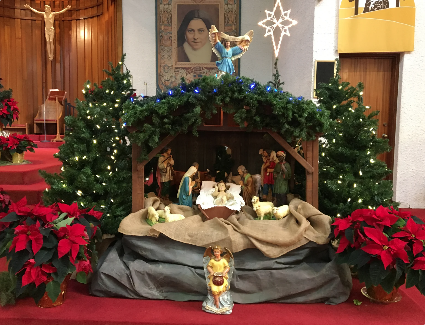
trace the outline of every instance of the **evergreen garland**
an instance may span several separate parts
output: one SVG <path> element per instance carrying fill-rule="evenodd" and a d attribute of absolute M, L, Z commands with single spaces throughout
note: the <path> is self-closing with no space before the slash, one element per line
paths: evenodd
<path fill-rule="evenodd" d="M 278 62 L 278 58 L 276 58 L 274 65 L 275 73 L 272 74 L 273 78 L 273 81 L 269 81 L 269 84 L 273 86 L 273 87 L 278 89 L 279 91 L 281 88 L 281 86 L 285 85 L 283 84 L 285 83 L 280 81 L 280 76 L 277 64 Z"/>
<path fill-rule="evenodd" d="M 317 96 L 321 107 L 326 108 L 330 113 L 331 122 L 330 129 L 320 139 L 319 172 L 319 204 L 320 211 L 333 217 L 346 216 L 358 208 L 376 208 L 381 205 L 386 206 L 396 205 L 392 200 L 392 182 L 384 178 L 391 173 L 384 162 L 377 160 L 376 156 L 391 149 L 387 139 L 377 138 L 378 121 L 375 117 L 379 114 L 377 110 L 365 116 L 365 111 L 370 109 L 363 104 L 363 84 L 361 83 L 354 87 L 347 82 L 341 82 L 338 67 L 336 77 L 331 80 L 329 84 L 321 84 L 317 91 Z"/>
<path fill-rule="evenodd" d="M 96 206 L 103 213 L 101 229 L 103 233 L 115 234 L 121 220 L 131 212 L 132 178 L 132 171 L 131 146 L 128 139 L 128 131 L 121 121 L 122 109 L 123 104 L 129 101 L 133 93 L 129 71 L 122 73 L 123 62 L 119 62 L 116 67 L 110 66 L 111 70 L 106 72 L 108 79 L 102 81 L 100 86 L 86 82 L 83 90 L 85 101 L 76 101 L 77 116 L 69 116 L 65 117 L 67 129 L 65 136 L 65 141 L 56 157 L 61 161 L 63 165 L 61 174 L 49 174 L 45 172 L 41 172 L 46 182 L 51 188 L 45 191 L 43 197 L 44 204 L 51 204 L 55 202 L 63 202 L 70 205 L 74 201 L 78 202 L 80 208 Z"/>
<path fill-rule="evenodd" d="M 252 79 L 225 75 L 220 79 L 210 76 L 205 76 L 190 83 L 186 83 L 183 79 L 179 86 L 170 89 L 152 98 L 128 102 L 123 105 L 124 112 L 123 119 L 127 124 L 136 129 L 130 136 L 132 141 L 142 147 L 142 159 L 146 159 L 148 153 L 154 149 L 165 136 L 191 132 L 197 136 L 197 127 L 202 125 L 204 116 L 208 120 L 221 106 L 225 113 L 234 114 L 234 119 L 242 129 L 249 131 L 256 129 L 267 129 L 277 132 L 289 142 L 301 138 L 308 140 L 314 139 L 317 133 L 322 133 L 327 130 L 329 123 L 329 113 L 317 106 L 311 101 L 271 87 L 270 85 L 264 86 Z"/>

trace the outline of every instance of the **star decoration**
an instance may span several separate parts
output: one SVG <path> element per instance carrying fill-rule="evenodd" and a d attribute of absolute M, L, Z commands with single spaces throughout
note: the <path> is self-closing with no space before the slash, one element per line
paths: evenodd
<path fill-rule="evenodd" d="M 290 36 L 289 27 L 297 24 L 297 22 L 289 17 L 291 10 L 283 11 L 281 3 L 281 0 L 277 0 L 274 7 L 273 11 L 265 10 L 267 18 L 257 24 L 266 28 L 265 37 L 271 34 L 275 53 L 275 56 L 278 57 L 278 55 L 283 36 L 286 35 Z M 278 26 L 281 31 L 280 37 L 277 47 L 276 42 L 274 35 L 274 31 Z M 275 13 L 278 6 L 279 6 L 281 14 L 277 20 Z M 269 26 L 265 22 L 271 21 L 274 24 Z M 289 25 L 284 25 L 285 20 L 289 22 Z"/>

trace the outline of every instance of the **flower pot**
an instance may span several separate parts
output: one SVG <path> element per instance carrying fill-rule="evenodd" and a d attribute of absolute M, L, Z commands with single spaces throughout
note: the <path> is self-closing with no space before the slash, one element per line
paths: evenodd
<path fill-rule="evenodd" d="M 47 292 L 45 292 L 43 296 L 38 303 L 38 307 L 43 308 L 47 308 L 59 306 L 63 304 L 64 302 L 68 284 L 70 278 L 70 274 L 65 277 L 65 278 L 63 282 L 61 283 L 60 288 L 60 293 L 58 297 L 55 302 L 52 302 L 52 301 L 49 297 Z M 49 278 L 45 283 L 47 284 L 53 280 L 53 278 Z"/>
<path fill-rule="evenodd" d="M 24 153 L 18 154 L 20 153 L 13 153 L 12 156 L 12 163 L 15 164 L 21 164 L 24 160 Z"/>
<path fill-rule="evenodd" d="M 387 293 L 380 285 L 377 286 L 372 286 L 369 288 L 363 287 L 361 291 L 364 295 L 370 299 L 375 302 L 382 303 L 388 303 L 397 302 L 401 300 L 401 296 L 399 292 L 398 293 L 398 288 L 394 287 L 391 293 Z"/>

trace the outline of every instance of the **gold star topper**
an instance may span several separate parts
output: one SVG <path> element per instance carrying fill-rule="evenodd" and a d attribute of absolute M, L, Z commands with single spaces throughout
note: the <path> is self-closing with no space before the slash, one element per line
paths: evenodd
<path fill-rule="evenodd" d="M 283 11 L 281 3 L 281 0 L 277 0 L 274 7 L 273 11 L 265 10 L 267 18 L 259 22 L 258 25 L 265 27 L 266 29 L 265 37 L 271 34 L 275 53 L 275 56 L 278 57 L 278 55 L 283 36 L 286 35 L 290 36 L 289 27 L 297 24 L 297 22 L 289 17 L 291 10 Z M 274 34 L 275 27 L 279 27 L 281 31 L 278 45 L 276 47 L 276 42 Z M 276 10 L 279 5 L 281 15 L 277 20 L 276 16 Z M 269 26 L 265 22 L 271 21 L 274 24 Z M 288 26 L 284 24 L 285 21 L 289 22 Z"/>

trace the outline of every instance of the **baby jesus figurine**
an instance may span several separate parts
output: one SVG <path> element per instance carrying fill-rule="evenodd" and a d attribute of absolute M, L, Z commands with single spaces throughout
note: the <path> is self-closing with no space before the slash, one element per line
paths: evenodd
<path fill-rule="evenodd" d="M 211 194 L 214 198 L 214 205 L 217 206 L 222 206 L 226 205 L 227 201 L 234 198 L 233 194 L 226 192 L 226 184 L 222 181 L 219 182 L 219 183 L 215 185 L 215 192 Z"/>

